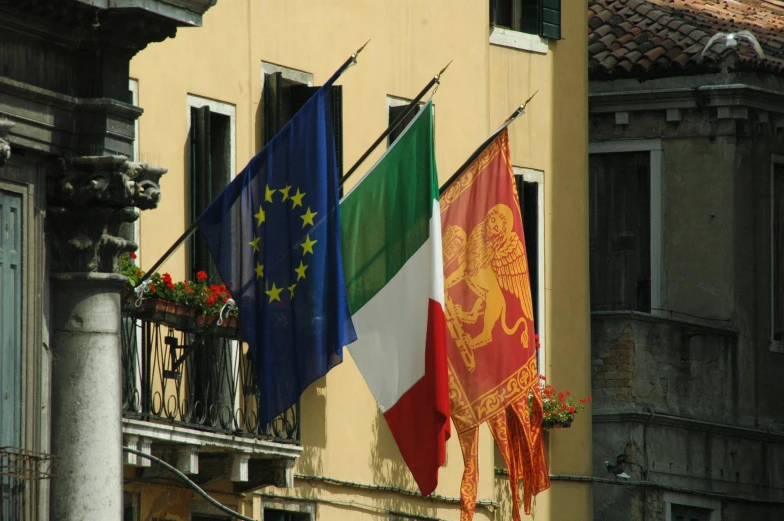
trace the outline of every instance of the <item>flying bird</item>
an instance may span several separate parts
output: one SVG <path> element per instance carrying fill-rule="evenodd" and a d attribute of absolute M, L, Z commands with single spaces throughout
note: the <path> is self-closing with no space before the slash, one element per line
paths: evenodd
<path fill-rule="evenodd" d="M 753 47 L 762 60 L 765 58 L 764 51 L 753 33 L 747 30 L 741 30 L 741 31 L 729 33 L 718 32 L 711 37 L 705 45 L 700 57 L 702 59 L 707 51 L 712 45 L 721 40 L 725 40 L 725 46 L 728 48 L 736 48 L 738 45 L 738 39 L 746 39 Z"/>
<path fill-rule="evenodd" d="M 615 476 L 619 478 L 630 479 L 630 477 L 623 469 L 620 465 L 611 465 L 609 461 L 605 461 L 606 469 Z"/>

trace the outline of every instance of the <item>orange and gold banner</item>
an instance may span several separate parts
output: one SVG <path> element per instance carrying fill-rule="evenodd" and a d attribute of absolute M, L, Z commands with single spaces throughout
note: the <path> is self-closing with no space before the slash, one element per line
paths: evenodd
<path fill-rule="evenodd" d="M 487 421 L 510 472 L 515 521 L 520 519 L 519 480 L 523 480 L 523 503 L 526 514 L 530 513 L 533 496 L 550 486 L 542 434 L 542 401 L 539 389 L 531 290 L 522 221 L 508 144 L 508 134 L 505 129 L 463 172 L 440 198 L 441 207 L 445 285 L 445 311 L 449 333 L 448 352 L 451 413 L 458 432 L 465 463 L 465 468 L 461 485 L 461 520 L 472 520 L 477 495 L 478 473 L 478 426 Z M 533 395 L 533 407 L 529 408 L 529 395 Z"/>

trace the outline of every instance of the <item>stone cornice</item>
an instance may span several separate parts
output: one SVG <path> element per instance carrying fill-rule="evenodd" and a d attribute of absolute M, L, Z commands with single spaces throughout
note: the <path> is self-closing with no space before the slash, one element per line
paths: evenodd
<path fill-rule="evenodd" d="M 708 85 L 693 87 L 650 89 L 634 89 L 614 91 L 590 92 L 589 97 L 589 113 L 606 113 L 624 111 L 638 111 L 731 106 L 745 107 L 780 113 L 784 113 L 784 92 L 740 83 L 721 85 Z"/>
<path fill-rule="evenodd" d="M 727 436 L 784 444 L 784 432 L 778 432 L 760 428 L 752 428 L 719 423 L 656 412 L 653 414 L 646 412 L 629 411 L 616 413 L 592 414 L 592 423 L 646 423 L 677 428 L 682 428 Z"/>

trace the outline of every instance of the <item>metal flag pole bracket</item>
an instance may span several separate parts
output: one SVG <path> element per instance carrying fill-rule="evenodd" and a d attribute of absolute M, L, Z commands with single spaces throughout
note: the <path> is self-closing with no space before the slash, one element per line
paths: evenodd
<path fill-rule="evenodd" d="M 441 76 L 446 70 L 452 62 L 451 60 L 444 68 L 431 79 L 428 83 L 407 106 L 403 113 L 398 116 L 376 140 L 371 145 L 340 180 L 338 186 L 342 187 L 348 179 L 387 136 L 393 132 L 415 109 L 421 100 L 434 85 L 439 85 Z"/>
<path fill-rule="evenodd" d="M 501 126 L 496 129 L 469 157 L 444 184 L 440 187 L 440 193 L 443 194 L 461 174 L 484 150 L 491 142 L 519 116 L 525 113 L 526 107 L 538 92 L 538 89 L 506 119 Z"/>

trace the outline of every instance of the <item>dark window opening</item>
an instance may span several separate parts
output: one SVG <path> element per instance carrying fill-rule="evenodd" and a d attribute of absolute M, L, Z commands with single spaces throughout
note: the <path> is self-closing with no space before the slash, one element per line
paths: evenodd
<path fill-rule="evenodd" d="M 262 133 L 262 146 L 266 145 L 275 135 L 320 87 L 312 87 L 284 78 L 282 73 L 265 74 L 262 100 L 263 110 Z M 342 94 L 342 86 L 332 86 L 332 108 L 338 176 L 343 174 Z"/>
<path fill-rule="evenodd" d="M 773 329 L 772 334 L 773 340 L 779 341 L 784 340 L 784 165 L 774 164 L 773 176 L 772 221 L 772 239 L 773 257 L 772 276 L 774 289 L 772 306 L 773 320 Z"/>
<path fill-rule="evenodd" d="M 402 120 L 388 136 L 387 142 L 387 146 L 390 146 L 402 133 L 408 125 L 416 116 L 421 109 L 422 104 L 417 104 L 414 109 L 407 115 Z M 388 126 L 391 126 L 400 116 L 404 114 L 408 106 L 407 103 L 406 105 L 396 106 L 389 106 L 388 115 Z"/>
<path fill-rule="evenodd" d="M 310 515 L 306 513 L 293 512 L 273 509 L 264 509 L 263 517 L 264 521 L 310 521 Z"/>
<path fill-rule="evenodd" d="M 645 312 L 651 312 L 651 276 L 650 251 L 651 233 L 650 210 L 650 156 L 648 152 L 592 154 L 589 160 L 589 207 L 591 310 L 596 311 L 633 310 Z"/>
<path fill-rule="evenodd" d="M 671 507 L 671 518 L 675 521 L 710 521 L 711 513 L 710 509 L 674 504 Z"/>
<path fill-rule="evenodd" d="M 528 264 L 528 271 L 530 280 L 535 333 L 540 334 L 541 320 L 539 313 L 540 286 L 539 273 L 539 193 L 540 187 L 539 183 L 525 181 L 521 175 L 515 176 L 517 187 L 525 238 L 526 255 Z"/>
<path fill-rule="evenodd" d="M 232 176 L 231 167 L 231 150 L 230 117 L 210 111 L 208 106 L 191 109 L 191 136 L 190 203 L 191 207 L 190 218 L 192 223 L 199 216 L 230 182 Z M 196 272 L 203 270 L 207 272 L 213 282 L 219 279 L 212 257 L 202 237 L 198 234 L 194 234 L 191 240 L 190 263 L 189 270 L 191 278 L 195 279 Z"/>
<path fill-rule="evenodd" d="M 561 0 L 490 0 L 490 18 L 491 26 L 500 27 L 530 34 L 535 34 L 552 39 L 561 39 Z"/>

